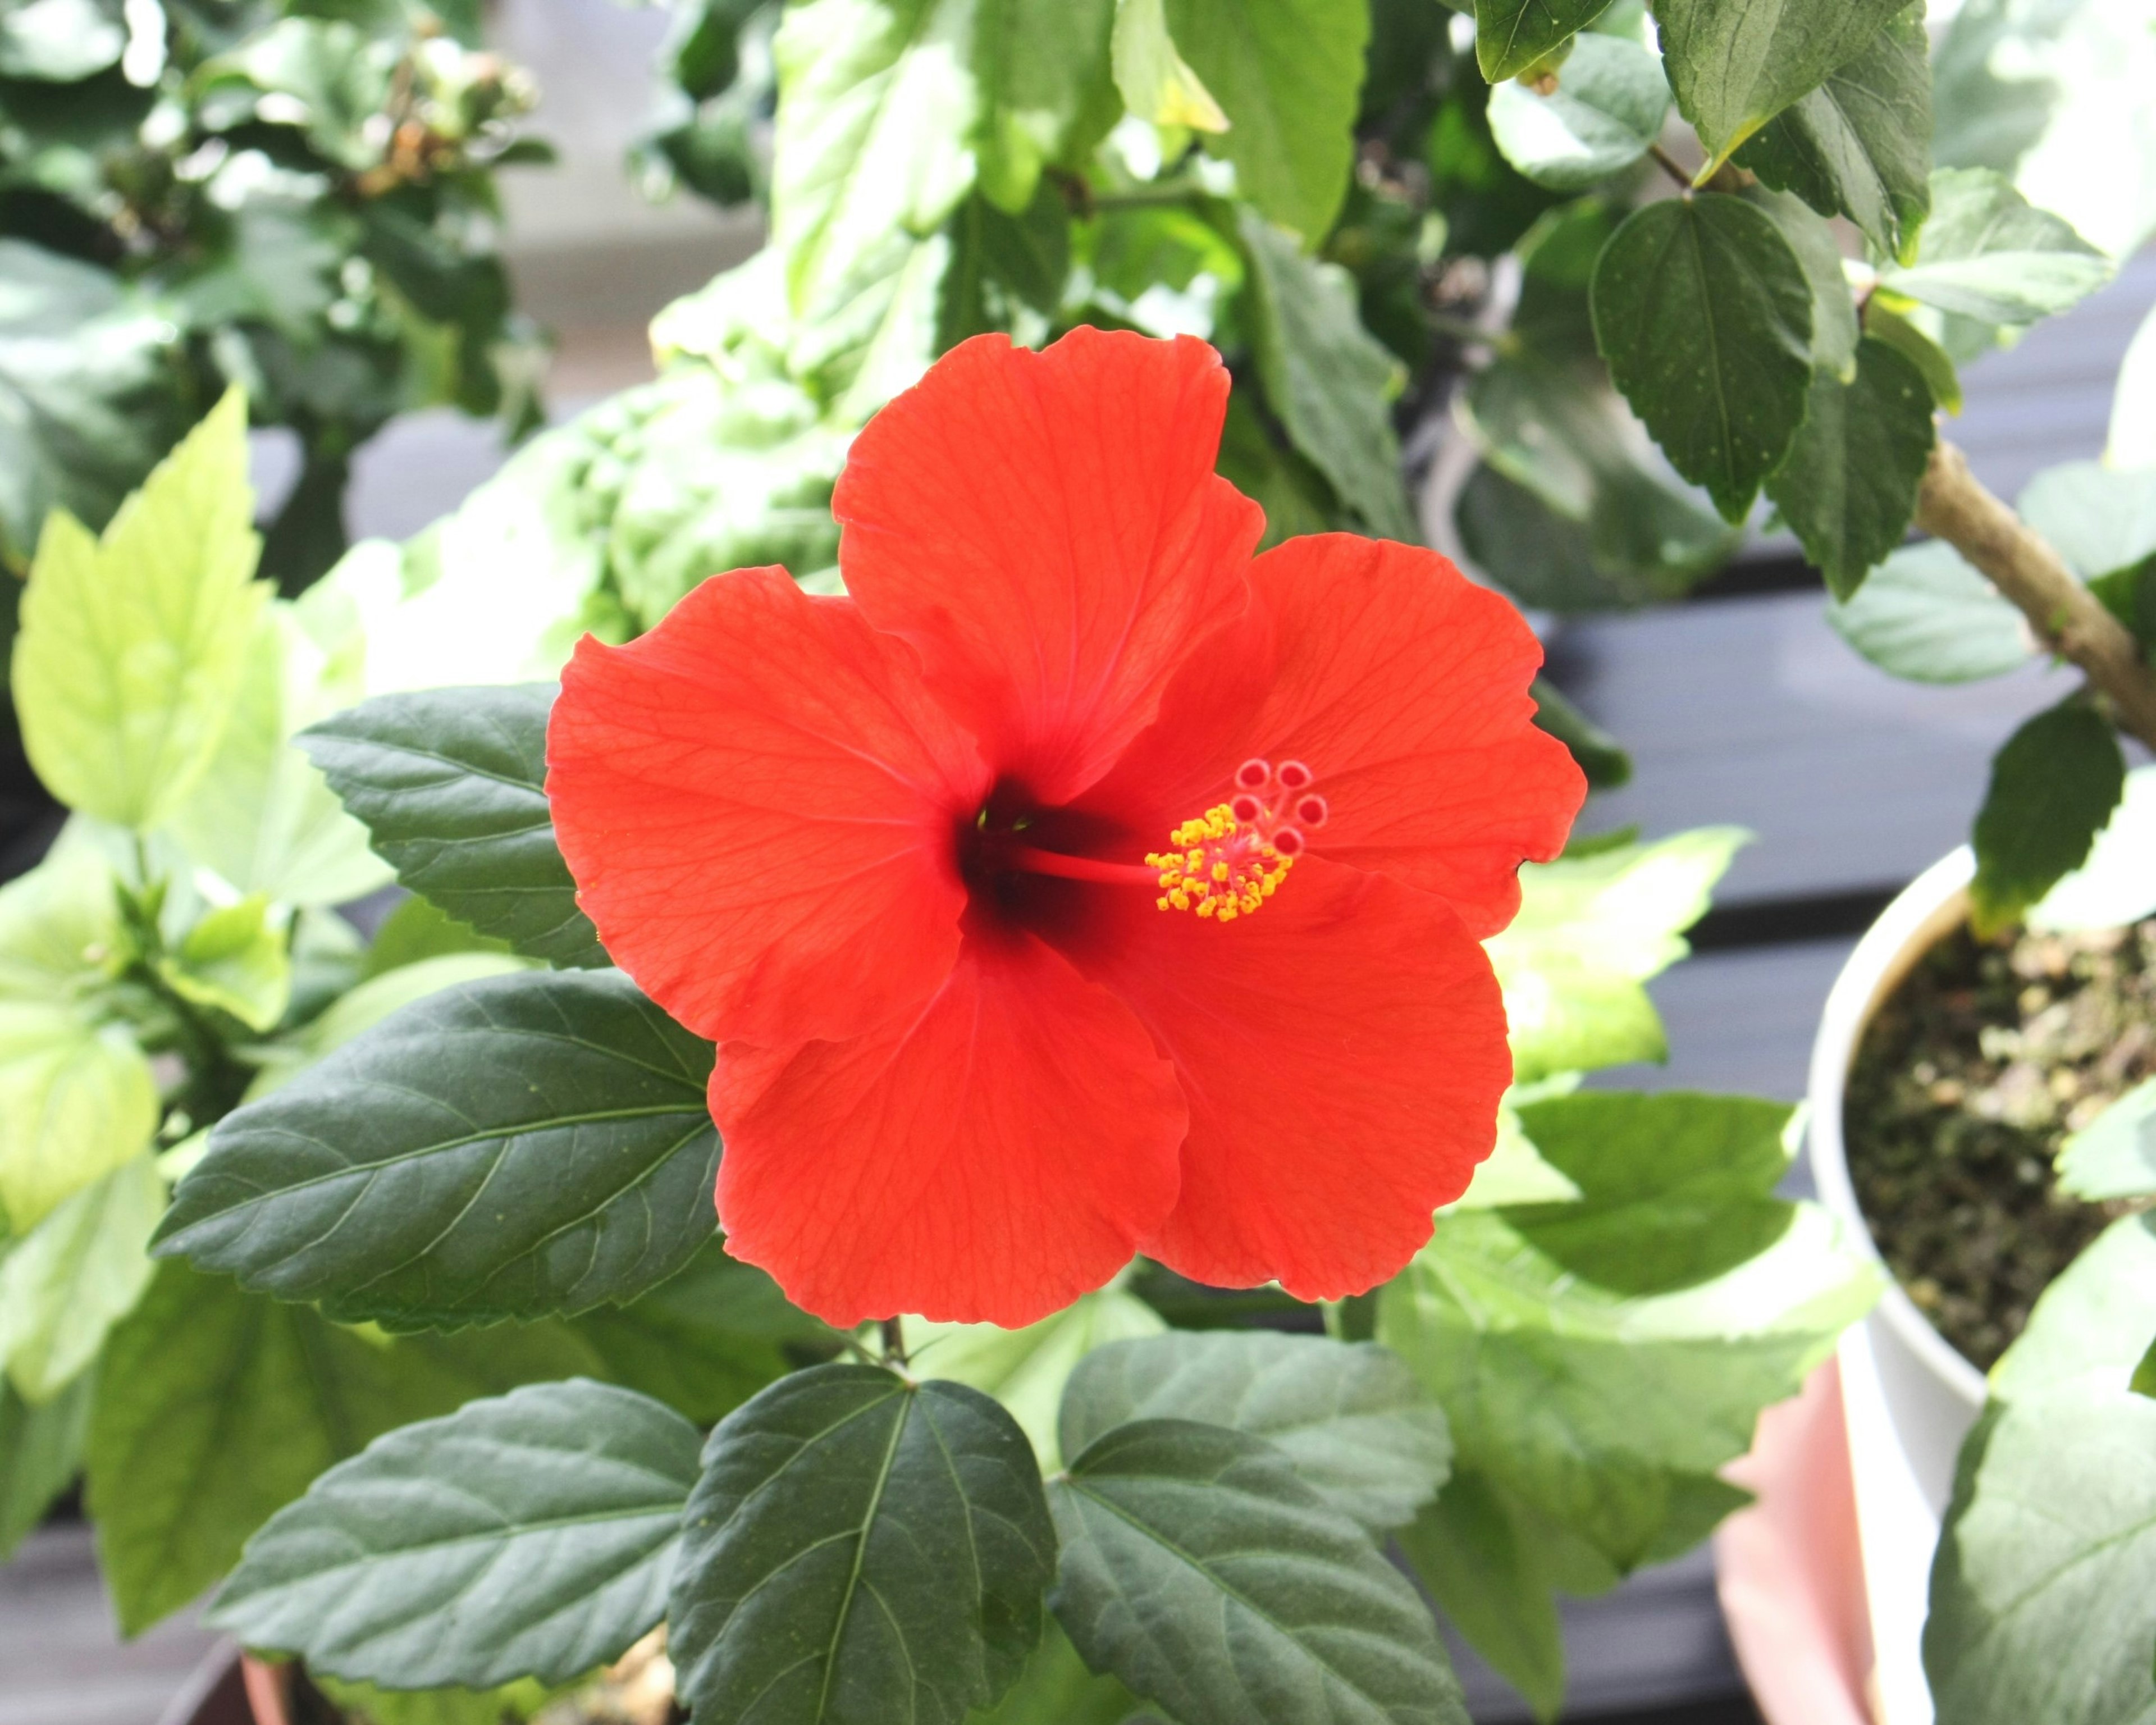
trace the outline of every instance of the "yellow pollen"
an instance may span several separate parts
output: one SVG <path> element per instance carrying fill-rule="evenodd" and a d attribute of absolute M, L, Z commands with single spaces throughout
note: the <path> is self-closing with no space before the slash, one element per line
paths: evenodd
<path fill-rule="evenodd" d="M 1161 911 L 1194 911 L 1198 916 L 1224 924 L 1259 911 L 1276 892 L 1291 867 L 1293 858 L 1281 854 L 1257 826 L 1238 822 L 1230 804 L 1222 803 L 1176 827 L 1168 839 L 1175 849 L 1147 855 L 1146 864 L 1157 870 L 1161 893 L 1155 901 Z"/>

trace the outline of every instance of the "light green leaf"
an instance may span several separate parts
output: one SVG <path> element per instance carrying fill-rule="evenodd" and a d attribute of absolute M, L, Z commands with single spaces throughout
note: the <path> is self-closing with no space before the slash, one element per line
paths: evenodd
<path fill-rule="evenodd" d="M 0 564 L 16 572 L 27 567 L 49 510 L 61 507 L 94 526 L 101 526 L 186 427 L 186 399 L 181 386 L 182 333 L 176 319 L 106 271 L 13 238 L 0 239 Z"/>
<path fill-rule="evenodd" d="M 1532 181 L 1556 191 L 1584 191 L 1638 162 L 1659 136 L 1671 97 L 1659 61 L 1650 51 L 1625 39 L 1592 33 L 1578 37 L 1561 69 L 1557 88 L 1543 95 L 1516 81 L 1499 82 L 1491 91 L 1486 116 L 1493 140 L 1509 162 Z"/>
<path fill-rule="evenodd" d="M 1610 0 L 1474 0 L 1476 59 L 1484 79 L 1495 87 L 1541 63 L 1606 9 Z M 1565 80 L 1570 79 L 1573 62 L 1568 59 L 1561 70 Z M 1575 55 L 1582 44 L 1573 41 Z"/>
<path fill-rule="evenodd" d="M 1399 473 L 1399 453 L 1386 403 L 1395 385 L 1397 362 L 1362 326 L 1352 278 L 1340 266 L 1306 259 L 1289 237 L 1247 207 L 1238 216 L 1248 264 L 1253 345 L 1259 377 L 1269 403 L 1297 448 L 1324 475 L 1341 499 L 1377 534 L 1413 542 L 1419 538 Z"/>
<path fill-rule="evenodd" d="M 1451 1447 L 1442 1414 L 1397 1358 L 1371 1343 L 1348 1343 L 1314 1337 L 1220 1331 L 1181 1332 L 1113 1344 L 1089 1356 L 1073 1375 L 1060 1415 L 1062 1449 L 1077 1455 L 1119 1425 L 1153 1418 L 1183 1418 L 1231 1428 L 1265 1439 L 1284 1455 L 1299 1477 L 1337 1509 L 1375 1532 L 1404 1525 L 1440 1487 L 1449 1470 Z"/>
<path fill-rule="evenodd" d="M 1986 169 L 1941 169 L 1932 177 L 1932 211 L 1921 230 L 1913 263 L 1883 270 L 1881 287 L 1903 298 L 1990 324 L 2025 325 L 2066 309 L 2111 280 L 2115 266 L 2061 218 L 2030 205 L 2003 176 Z"/>
<path fill-rule="evenodd" d="M 439 957 L 479 952 L 507 954 L 508 943 L 480 934 L 419 896 L 405 897 L 383 920 L 365 949 L 361 976 L 369 982 L 403 967 Z"/>
<path fill-rule="evenodd" d="M 257 894 L 204 915 L 183 937 L 174 952 L 158 963 L 161 977 L 177 993 L 194 1004 L 228 1013 L 256 1032 L 270 1030 L 283 1016 L 290 993 L 291 973 L 282 919 L 272 919 L 267 896 Z"/>
<path fill-rule="evenodd" d="M 1158 1334 L 1167 1327 L 1163 1320 L 1143 1301 L 1116 1284 L 1081 1298 L 1054 1316 L 1019 1330 L 1005 1330 L 989 1324 L 911 1324 L 906 1333 L 914 1370 L 924 1377 L 963 1383 L 993 1396 L 1009 1411 L 1032 1444 L 1044 1474 L 1055 1471 L 1063 1461 L 1057 1434 L 1058 1413 L 1071 1373 L 1093 1351 L 1111 1343 Z"/>
<path fill-rule="evenodd" d="M 1748 200 L 1773 219 L 1803 268 L 1812 296 L 1812 352 L 1815 369 L 1829 372 L 1845 383 L 1855 380 L 1860 331 L 1856 306 L 1844 270 L 1842 255 L 1830 224 L 1795 197 L 1754 186 L 1743 193 Z"/>
<path fill-rule="evenodd" d="M 223 736 L 267 588 L 250 579 L 260 547 L 250 524 L 253 495 L 246 480 L 245 398 L 235 389 L 146 480 L 99 541 L 64 513 L 49 520 L 23 602 L 11 675 L 27 752 L 44 783 L 69 807 L 142 831 L 162 824 L 198 783 Z"/>
<path fill-rule="evenodd" d="M 1867 337 L 1859 349 L 1856 378 L 1846 383 L 1824 369 L 1814 375 L 1806 417 L 1782 465 L 1766 482 L 1766 490 L 1836 598 L 1847 601 L 1870 572 L 1900 546 L 1910 524 L 1935 438 L 1932 397 L 1919 371 L 1891 345 Z"/>
<path fill-rule="evenodd" d="M 1368 0 L 1167 0 L 1167 16 L 1174 42 L 1224 111 L 1229 129 L 1206 136 L 1206 148 L 1235 164 L 1237 193 L 1267 219 L 1291 229 L 1312 248 L 1330 231 L 1348 189 L 1354 146 L 1353 131 L 1369 31 Z"/>
<path fill-rule="evenodd" d="M 1922 6 L 1912 7 L 1889 22 L 1868 47 L 1842 64 L 1819 87 L 1799 98 L 1743 146 L 1736 159 L 1769 186 L 1799 195 L 1821 215 L 1846 214 L 1882 256 L 1906 260 L 1930 206 L 1931 74 Z"/>
<path fill-rule="evenodd" d="M 1091 1673 L 1052 1616 L 1045 1621 L 1042 1639 L 1014 1686 L 995 1708 L 968 1715 L 972 1725 L 1122 1725 L 1141 1708 L 1137 1698 L 1112 1676 Z"/>
<path fill-rule="evenodd" d="M 297 1654 L 334 1676 L 417 1688 L 449 1685 L 485 1689 L 526 1676 L 560 1684 L 617 1658 L 664 1616 L 682 1511 L 697 1477 L 698 1432 L 685 1419 L 645 1396 L 576 1378 L 524 1388 L 385 1435 L 316 1480 L 303 1497 L 281 1509 L 249 1541 L 244 1562 L 218 1594 L 211 1620 L 253 1646 Z"/>
<path fill-rule="evenodd" d="M 1768 1249 L 1721 1276 L 1680 1291 L 1632 1298 L 1589 1282 L 1533 1245 L 1495 1211 L 1459 1211 L 1440 1217 L 1433 1240 L 1384 1291 L 1378 1304 L 1378 1338 L 1399 1353 L 1443 1404 L 1452 1425 L 1459 1464 L 1582 1546 L 1583 1574 L 1557 1584 L 1589 1591 L 1636 1564 L 1680 1554 L 1742 1497 L 1712 1476 L 1749 1446 L 1758 1410 L 1789 1395 L 1877 1293 L 1876 1276 L 1823 1210 L 1800 1205 L 1794 1221 Z"/>
<path fill-rule="evenodd" d="M 1770 1248 L 1791 1226 L 1795 1206 L 1773 1195 L 1791 1159 L 1785 1134 L 1792 1110 L 1784 1105 L 1750 1098 L 1676 1091 L 1647 1095 L 1582 1091 L 1520 1106 L 1522 1127 L 1543 1159 L 1573 1183 L 1578 1195 L 1570 1201 L 1512 1205 L 1503 1211 L 1504 1222 L 1538 1250 L 1574 1274 L 1620 1294 L 1645 1296 L 1674 1291 L 1723 1275 Z"/>
<path fill-rule="evenodd" d="M 934 231 L 972 187 L 976 168 L 971 142 L 981 111 L 981 93 L 974 69 L 973 0 L 809 0 L 788 7 L 773 45 L 780 85 L 772 182 L 773 244 L 785 259 L 789 306 L 797 318 L 813 325 L 841 316 L 870 284 L 896 278 L 911 241 Z"/>
<path fill-rule="evenodd" d="M 67 84 L 85 79 L 116 64 L 126 45 L 129 35 L 119 7 L 110 0 L 21 0 L 0 18 L 0 75 Z"/>
<path fill-rule="evenodd" d="M 1871 572 L 1851 599 L 1829 601 L 1827 616 L 1837 633 L 1861 655 L 1894 676 L 1920 682 L 1953 683 L 2000 675 L 2019 668 L 2036 656 L 2037 649 L 2020 612 L 1945 542 L 1934 541 L 1894 551 Z"/>
<path fill-rule="evenodd" d="M 0 1363 L 15 1391 L 32 1404 L 47 1404 L 74 1381 L 94 1363 L 110 1329 L 133 1308 L 150 1280 L 149 1240 L 164 1207 L 165 1187 L 151 1156 L 143 1153 L 67 1199 L 14 1245 L 0 1264 Z"/>
<path fill-rule="evenodd" d="M 1109 1671 L 1184 1725 L 1244 1725 L 1253 1717 L 1337 1722 L 1339 1725 L 1465 1725 L 1466 1715 L 1432 1620 L 1423 1603 L 1359 1527 L 1303 1481 L 1277 1447 L 1248 1433 L 1181 1419 L 1149 1418 L 1116 1426 L 1092 1444 L 1050 1487 L 1062 1549 L 1053 1608 L 1088 1666 Z"/>
<path fill-rule="evenodd" d="M 670 1651 L 679 1673 L 678 1692 L 705 1724 L 808 1725 L 833 1718 L 833 1697 L 862 1720 L 905 1719 L 919 1725 L 959 1725 L 969 1707 L 993 1706 L 1015 1681 L 1041 1634 L 1040 1596 L 1052 1571 L 1055 1538 L 1024 1435 L 992 1399 L 960 1384 L 911 1384 L 879 1368 L 826 1364 L 784 1378 L 720 1424 L 704 1449 L 703 1472 L 686 1508 L 670 1615 Z"/>
<path fill-rule="evenodd" d="M 1741 521 L 1761 482 L 1782 459 L 1803 418 L 1812 367 L 1812 291 L 1800 261 L 1773 219 L 1739 197 L 1707 193 L 1653 203 L 1632 213 L 1610 241 L 1595 267 L 1591 297 L 1595 336 L 1614 382 L 1682 475 L 1706 487 L 1726 519 Z"/>
<path fill-rule="evenodd" d="M 981 191 L 1001 209 L 1015 214 L 1032 201 L 1044 165 L 1084 159 L 1119 116 L 1121 104 L 1111 69 L 1111 34 L 1117 18 L 1116 0 L 988 0 L 975 24 L 976 53 L 985 112 L 978 150 Z"/>
<path fill-rule="evenodd" d="M 2122 797 L 2126 765 L 2112 725 L 2089 705 L 2072 698 L 2026 721 L 2004 745 L 1993 761 L 1989 783 L 1972 831 L 1978 865 L 1972 886 L 1973 921 L 1980 932 L 1995 930 L 2013 922 L 2087 857 L 2097 834 L 2106 824 Z"/>
<path fill-rule="evenodd" d="M 357 611 L 334 590 L 317 588 L 297 605 L 274 600 L 261 616 L 244 665 L 231 720 L 200 783 L 172 817 L 171 830 L 192 859 L 212 868 L 240 893 L 260 893 L 290 905 L 334 905 L 361 897 L 387 883 L 393 873 L 368 848 L 367 830 L 345 812 L 319 772 L 290 740 L 295 731 L 362 698 L 364 644 L 357 638 Z"/>
<path fill-rule="evenodd" d="M 2156 1080 L 2150 1080 L 2118 1098 L 2091 1124 L 2071 1135 L 2062 1147 L 2058 1163 L 2058 1180 L 2061 1189 L 2092 1203 L 2156 1194 Z"/>
<path fill-rule="evenodd" d="M 1197 74 L 1183 61 L 1170 35 L 1163 0 L 1117 0 L 1112 36 L 1112 74 L 1122 100 L 1131 113 L 1161 126 L 1181 126 L 1214 133 L 1226 130 L 1229 122 Z"/>
<path fill-rule="evenodd" d="M 27 1403 L 5 1379 L 0 1379 L 0 1562 L 4 1562 L 44 1519 L 51 1506 L 79 1473 L 90 1409 L 94 1377 L 80 1375 L 54 1399 L 40 1406 Z"/>
<path fill-rule="evenodd" d="M 362 1725 L 499 1725 L 530 1719 L 545 1707 L 555 1692 L 531 1679 L 484 1691 L 450 1687 L 415 1691 L 387 1689 L 369 1684 L 346 1682 L 318 1671 L 309 1671 L 309 1681 Z"/>
<path fill-rule="evenodd" d="M 1700 184 L 1746 138 L 1870 47 L 1881 31 L 1907 7 L 1907 0 L 1847 0 L 1825 7 L 1804 0 L 1650 0 L 1667 73 L 1681 111 L 1698 133 L 1709 157 L 1696 182 Z"/>
<path fill-rule="evenodd" d="M 372 842 L 405 885 L 478 931 L 507 940 L 520 952 L 559 963 L 595 967 L 608 963 L 575 897 L 575 886 L 555 841 L 544 789 L 546 725 L 557 688 L 552 685 L 521 685 L 378 696 L 304 732 L 303 746 L 348 809 L 369 828 Z"/>
<path fill-rule="evenodd" d="M 2109 468 L 2128 470 L 2156 468 L 2156 310 L 2152 310 L 2136 331 L 2120 364 L 2116 382 L 2103 461 Z"/>
<path fill-rule="evenodd" d="M 2094 842 L 2087 861 L 2064 877 L 2029 911 L 2026 920 L 2031 928 L 2049 932 L 2110 929 L 2137 922 L 2156 912 L 2156 871 L 2149 868 L 2148 857 L 2156 855 L 2156 767 L 2144 766 L 2128 771 L 2120 801 Z"/>
<path fill-rule="evenodd" d="M 712 1049 L 668 1019 L 621 972 L 531 972 L 472 983 L 421 999 L 214 1128 L 209 1153 L 181 1184 L 159 1235 L 159 1247 L 284 1299 L 316 1301 L 338 1318 L 434 1328 L 581 1311 L 630 1300 L 684 1267 L 716 1226 L 709 1200 L 721 1148 L 704 1097 Z"/>
<path fill-rule="evenodd" d="M 1641 984 L 1690 951 L 1680 933 L 1705 911 L 1712 888 L 1748 835 L 1734 828 L 1705 828 L 1652 844 L 1630 844 L 1584 857 L 1522 867 L 1522 910 L 1504 932 L 1484 942 L 1504 991 L 1517 1082 L 1527 1083 L 1552 1073 L 1666 1057 L 1666 1045 L 1660 1020 Z"/>
<path fill-rule="evenodd" d="M 118 1024 L 100 1023 L 78 1005 L 0 999 L 0 1203 L 13 1230 L 23 1233 L 36 1225 L 64 1200 L 137 1156 L 149 1143 L 160 1117 L 157 1089 L 147 1062 L 128 1029 Z"/>
<path fill-rule="evenodd" d="M 171 1261 L 161 1266 L 144 1301 L 110 1335 L 101 1365 L 88 1450 L 89 1500 L 103 1572 L 122 1631 L 132 1635 L 185 1604 L 231 1568 L 252 1532 L 332 1463 L 358 1452 L 378 1434 L 527 1380 L 594 1373 L 596 1359 L 561 1329 L 497 1330 L 476 1337 L 377 1341 L 329 1323 L 307 1307 L 282 1305 Z"/>
<path fill-rule="evenodd" d="M 2118 470 L 2093 461 L 2059 464 L 2035 475 L 2016 500 L 2016 511 L 2060 556 L 2072 572 L 2088 582 L 2138 562 L 2156 550 L 2156 469 Z"/>
<path fill-rule="evenodd" d="M 1991 1373 L 1993 1394 L 2008 1402 L 2027 1400 L 2055 1390 L 2076 1387 L 2122 1388 L 2143 1358 L 2151 1328 L 2148 1314 L 2156 1308 L 2156 1236 L 2145 1214 L 2116 1219 L 2041 1293 L 2022 1332 Z"/>

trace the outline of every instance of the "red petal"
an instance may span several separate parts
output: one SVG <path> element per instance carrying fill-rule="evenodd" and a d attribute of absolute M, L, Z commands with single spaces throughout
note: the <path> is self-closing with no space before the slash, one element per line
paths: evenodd
<path fill-rule="evenodd" d="M 550 725 L 548 792 L 562 849 L 608 952 L 671 1015 L 706 1037 L 771 1044 L 854 1035 L 919 1004 L 954 963 L 965 896 L 954 856 L 955 827 L 985 796 L 988 780 L 973 745 L 925 692 L 911 650 L 870 628 L 850 601 L 809 598 L 779 569 L 722 574 L 700 585 L 651 633 L 623 649 L 584 639 L 567 669 Z"/>
<path fill-rule="evenodd" d="M 1517 865 L 1557 855 L 1587 792 L 1584 778 L 1563 744 L 1533 726 L 1530 688 L 1542 649 L 1515 608 L 1502 597 L 1466 581 L 1445 559 L 1420 548 L 1340 534 L 1292 539 L 1255 560 L 1252 614 L 1208 649 L 1171 687 L 1158 722 L 1086 800 L 1147 840 L 1224 796 L 1234 768 L 1250 757 L 1306 762 L 1330 806 L 1329 821 L 1311 836 L 1313 851 L 1446 897 L 1477 937 L 1504 927 L 1518 907 Z"/>
<path fill-rule="evenodd" d="M 724 1047 L 711 1081 L 711 1108 L 726 1142 L 716 1196 L 730 1253 L 770 1271 L 794 1302 L 840 1327 L 901 1312 L 1015 1327 L 1042 1318 L 1111 1279 L 1173 1204 L 1186 1110 L 1170 1069 L 1127 1009 L 1031 936 L 995 931 L 969 937 L 945 985 L 918 1015 L 848 1043 L 815 1042 L 790 1051 Z"/>
<path fill-rule="evenodd" d="M 1497 1103 L 1512 1075 L 1500 993 L 1485 954 L 1442 900 L 1337 864 L 1306 857 L 1260 911 L 1224 927 L 1156 907 L 1137 894 L 1095 893 L 1096 921 L 1071 952 L 1082 968 L 1129 1003 L 1173 1062 L 1191 1115 L 1177 1206 L 1143 1249 L 1184 1276 L 1219 1286 L 1246 1286 L 1275 1279 L 1301 1299 L 1336 1298 L 1364 1291 L 1394 1274 L 1430 1237 L 1434 1209 L 1456 1199 L 1494 1145 Z"/>
<path fill-rule="evenodd" d="M 1188 337 L 1164 341 L 1081 327 L 1038 354 L 985 335 L 954 348 L 916 386 L 882 409 L 855 441 L 834 497 L 845 583 L 871 621 L 920 649 L 939 697 L 978 739 L 996 771 L 1024 783 L 1041 803 L 1062 803 L 1097 778 L 1155 714 L 1163 686 L 1195 643 L 1244 609 L 1249 558 L 1262 529 L 1262 511 L 1212 472 L 1230 382 L 1213 349 Z"/>

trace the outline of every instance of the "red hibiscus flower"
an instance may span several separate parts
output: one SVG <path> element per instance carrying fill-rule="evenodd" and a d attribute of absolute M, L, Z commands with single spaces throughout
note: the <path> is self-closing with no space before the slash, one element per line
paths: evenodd
<path fill-rule="evenodd" d="M 1500 994 L 1479 942 L 1516 911 L 1517 864 L 1558 852 L 1585 788 L 1564 748 L 1529 723 L 1539 646 L 1512 607 L 1424 550 L 1333 534 L 1294 540 L 1254 559 L 1262 512 L 1213 471 L 1229 379 L 1209 347 L 1081 329 L 1038 354 L 986 336 L 957 347 L 860 434 L 834 497 L 848 598 L 809 598 L 776 568 L 710 578 L 650 634 L 622 649 L 585 639 L 567 671 L 551 726 L 549 791 L 561 845 L 608 951 L 675 1018 L 721 1045 L 709 1095 L 726 1146 L 716 1198 L 732 1253 L 767 1269 L 799 1305 L 841 1326 L 901 1312 L 1019 1326 L 1059 1309 L 1144 1251 L 1194 1280 L 1333 1298 L 1366 1289 L 1399 1269 L 1490 1150 L 1510 1064 Z"/>

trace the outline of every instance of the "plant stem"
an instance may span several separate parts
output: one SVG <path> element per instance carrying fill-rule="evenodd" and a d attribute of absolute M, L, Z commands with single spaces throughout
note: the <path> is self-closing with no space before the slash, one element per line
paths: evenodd
<path fill-rule="evenodd" d="M 1648 145 L 1648 152 L 1655 162 L 1684 190 L 1689 192 L 1691 188 L 1691 176 L 1658 142 Z"/>
<path fill-rule="evenodd" d="M 2052 652 L 2076 665 L 2108 701 L 2118 723 L 2153 749 L 2156 749 L 2156 680 L 2132 634 L 2065 565 L 2054 550 L 1975 478 L 1961 451 L 1943 438 L 1936 441 L 1919 493 L 1915 521 L 1921 529 L 1952 545 L 2020 610 L 2041 643 Z"/>
<path fill-rule="evenodd" d="M 881 1321 L 880 1328 L 882 1343 L 886 1363 L 902 1368 L 909 1363 L 903 1336 L 902 1317 L 895 1316 Z"/>

